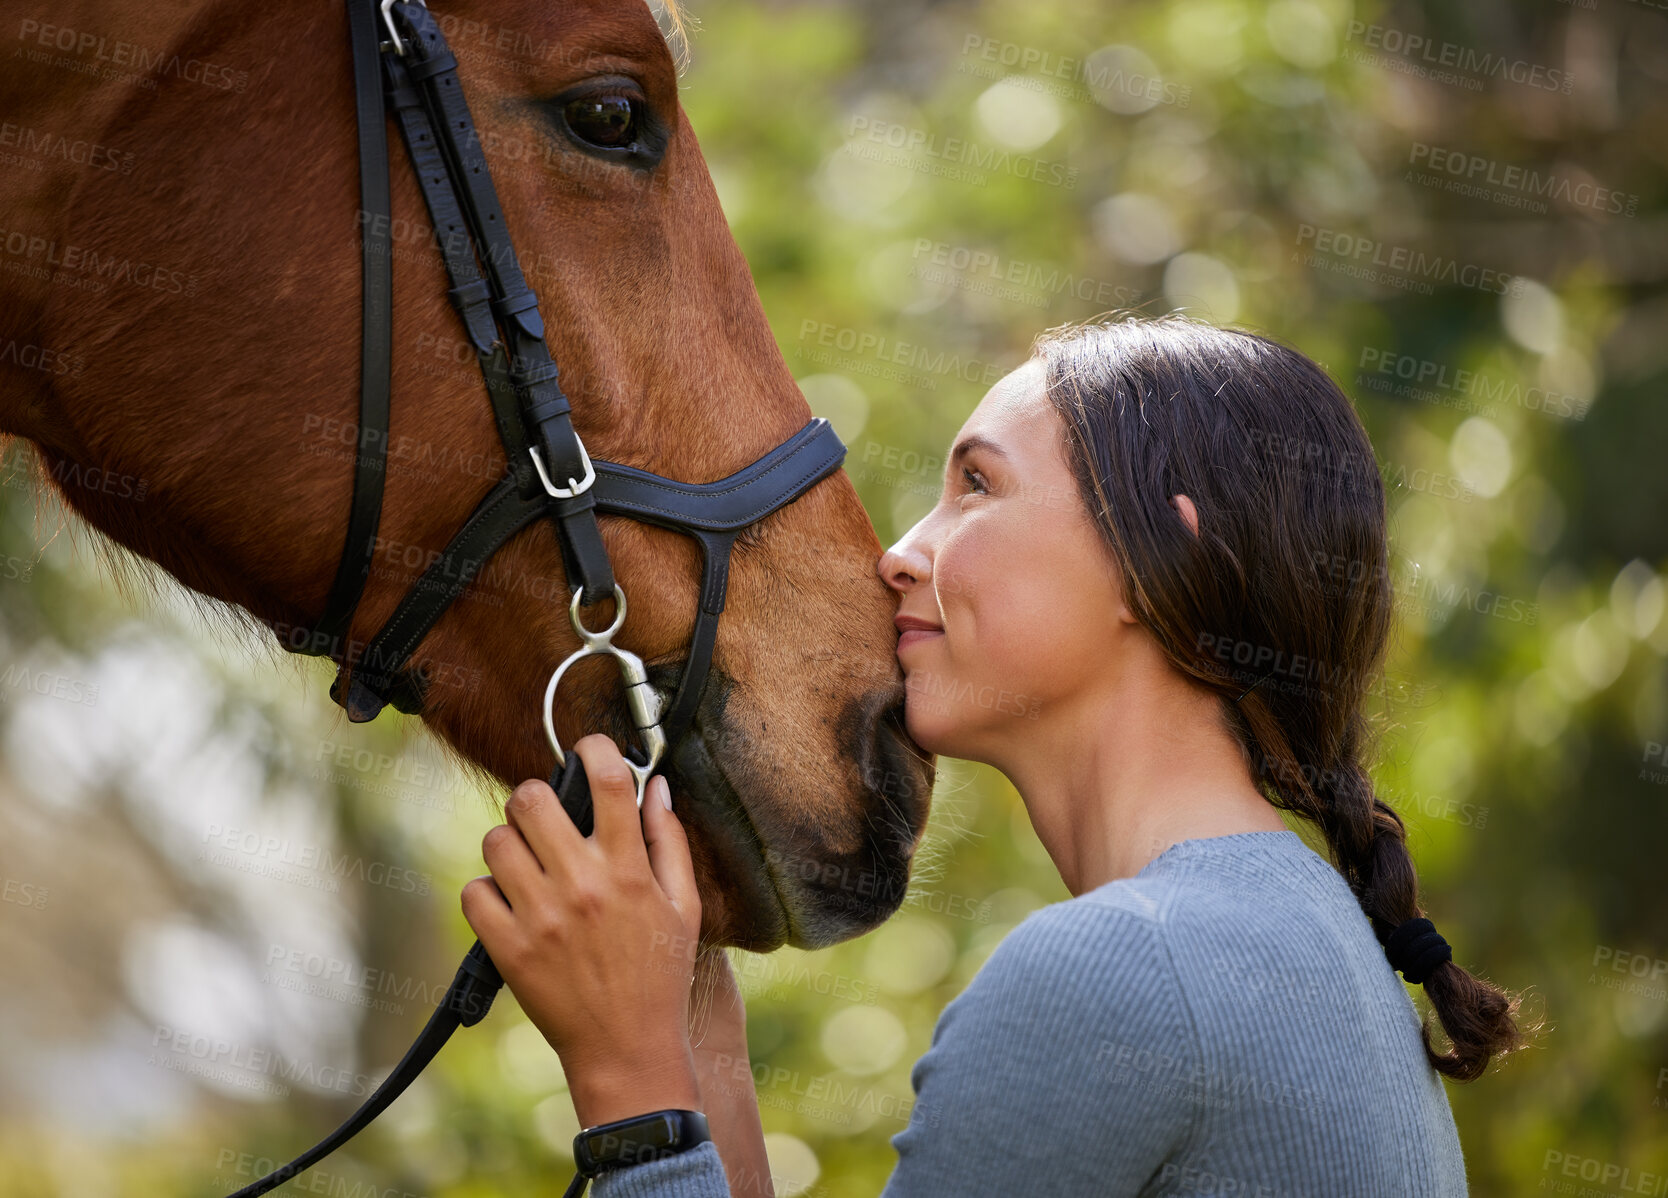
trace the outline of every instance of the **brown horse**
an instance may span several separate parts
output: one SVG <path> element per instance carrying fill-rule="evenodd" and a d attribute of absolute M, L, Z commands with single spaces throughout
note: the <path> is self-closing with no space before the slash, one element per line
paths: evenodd
<path fill-rule="evenodd" d="M 34 0 L 7 6 L 0 102 L 0 430 L 32 441 L 52 483 L 86 522 L 197 591 L 242 608 L 275 630 L 318 618 L 345 540 L 358 407 L 360 227 L 349 40 L 341 5 L 255 6 L 223 0 L 160 6 Z M 798 430 L 811 415 L 773 339 L 678 98 L 676 65 L 657 21 L 640 0 L 446 0 L 441 13 L 523 266 L 538 297 L 578 430 L 593 455 L 699 483 L 727 476 Z M 828 944 L 872 927 L 899 906 L 927 811 L 933 764 L 902 732 L 892 596 L 873 569 L 880 546 L 848 478 L 837 472 L 739 539 L 706 697 L 670 778 L 706 898 L 705 939 L 757 949 Z M 391 137 L 395 251 L 393 414 L 379 553 L 350 635 L 365 641 L 504 471 L 503 453 L 403 148 Z M 574 648 L 557 539 L 545 521 L 517 535 L 422 643 L 411 661 L 433 679 L 422 718 L 448 745 L 507 784 L 551 772 L 537 707 L 553 665 Z M 653 668 L 681 665 L 695 616 L 699 559 L 694 543 L 673 532 L 603 514 L 603 534 L 630 605 L 621 639 Z M 559 131 L 551 99 L 585 82 L 628 100 L 666 135 L 664 157 L 648 171 L 590 155 Z M 564 744 L 598 728 L 624 739 L 618 679 L 605 661 L 577 666 L 556 722 Z"/>

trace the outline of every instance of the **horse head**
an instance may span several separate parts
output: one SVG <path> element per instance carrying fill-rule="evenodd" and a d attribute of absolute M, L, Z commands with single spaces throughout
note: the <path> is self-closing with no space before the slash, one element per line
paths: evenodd
<path fill-rule="evenodd" d="M 350 46 L 341 8 L 269 9 L 209 0 L 152 16 L 72 2 L 22 26 L 17 68 L 0 92 L 22 123 L 103 148 L 116 167 L 57 161 L 1 180 L 9 280 L 0 327 L 19 342 L 73 353 L 73 371 L 1 363 L 0 429 L 32 441 L 67 502 L 94 528 L 199 592 L 241 607 L 275 630 L 317 620 L 342 553 L 358 439 L 361 235 Z M 677 67 L 656 19 L 641 3 L 449 0 L 441 15 L 519 257 L 539 304 L 576 427 L 592 456 L 694 483 L 726 478 L 799 430 L 812 415 L 775 343 L 679 99 Z M 900 904 L 931 794 L 932 762 L 903 733 L 892 596 L 873 569 L 881 546 L 848 478 L 837 471 L 737 539 L 712 668 L 690 735 L 671 749 L 669 775 L 705 897 L 704 939 L 758 949 L 829 944 L 876 925 Z M 384 499 L 376 557 L 350 632 L 360 642 L 380 628 L 420 573 L 505 472 L 505 456 L 406 153 L 391 137 L 394 366 Z M 421 718 L 445 743 L 507 784 L 551 773 L 538 707 L 551 669 L 575 647 L 558 542 L 544 520 L 514 536 L 418 646 L 409 663 L 430 679 Z M 630 606 L 620 641 L 644 658 L 654 678 L 676 678 L 696 618 L 699 548 L 675 532 L 604 513 L 600 528 Z M 557 699 L 562 743 L 598 729 L 627 740 L 617 676 L 603 663 L 584 661 Z M 98 77 L 117 58 L 145 76 L 139 83 Z M 94 477 L 144 480 L 139 488 L 81 485 Z"/>

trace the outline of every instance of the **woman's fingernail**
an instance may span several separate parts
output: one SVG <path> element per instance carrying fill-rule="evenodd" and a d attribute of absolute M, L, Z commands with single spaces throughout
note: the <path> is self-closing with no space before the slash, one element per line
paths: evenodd
<path fill-rule="evenodd" d="M 652 782 L 657 785 L 659 799 L 666 810 L 672 811 L 672 801 L 668 782 L 664 775 L 655 775 Z"/>

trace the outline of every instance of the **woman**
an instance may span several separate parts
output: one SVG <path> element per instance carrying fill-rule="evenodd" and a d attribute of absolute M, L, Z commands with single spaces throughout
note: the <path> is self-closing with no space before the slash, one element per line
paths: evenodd
<path fill-rule="evenodd" d="M 1032 358 L 989 390 L 952 445 L 939 503 L 876 563 L 899 597 L 899 659 L 908 679 L 907 730 L 927 751 L 989 763 L 1012 780 L 1073 899 L 1035 911 L 1009 934 L 943 1015 L 911 1078 L 917 1097 L 885 1195 L 1458 1195 L 1467 1193 L 1464 1161 L 1440 1074 L 1466 1082 L 1522 1043 L 1517 998 L 1464 971 L 1420 912 L 1402 821 L 1374 795 L 1362 762 L 1365 697 L 1383 690 L 1379 665 L 1392 619 L 1384 493 L 1367 437 L 1346 396 L 1303 354 L 1261 337 L 1173 317 L 1076 326 L 1039 337 Z M 598 735 L 576 745 L 599 798 L 594 842 L 581 839 L 542 783 L 524 783 L 486 846 L 491 874 L 464 889 L 464 910 L 529 1015 L 561 1055 L 582 1127 L 667 1108 L 705 1110 L 714 1142 L 604 1173 L 593 1185 L 599 1198 L 768 1193 L 768 1171 L 746 1057 L 744 1010 L 721 952 L 700 958 L 715 998 L 696 1052 L 685 1030 L 692 954 L 700 914 L 686 843 L 659 778 L 638 822 L 617 748 Z M 1394 970 L 1424 986 L 1452 1047 L 1439 1053 Z M 1023 711 L 944 698 L 993 688 L 1035 698 Z M 1336 867 L 1285 826 L 1283 810 L 1313 823 Z"/>

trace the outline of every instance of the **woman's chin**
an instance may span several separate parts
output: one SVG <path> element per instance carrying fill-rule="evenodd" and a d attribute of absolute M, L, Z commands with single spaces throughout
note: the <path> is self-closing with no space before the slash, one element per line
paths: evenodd
<path fill-rule="evenodd" d="M 936 755 L 957 756 L 952 750 L 945 747 L 954 737 L 954 728 L 947 705 L 942 700 L 912 692 L 906 692 L 904 727 L 911 739 L 926 752 Z"/>

